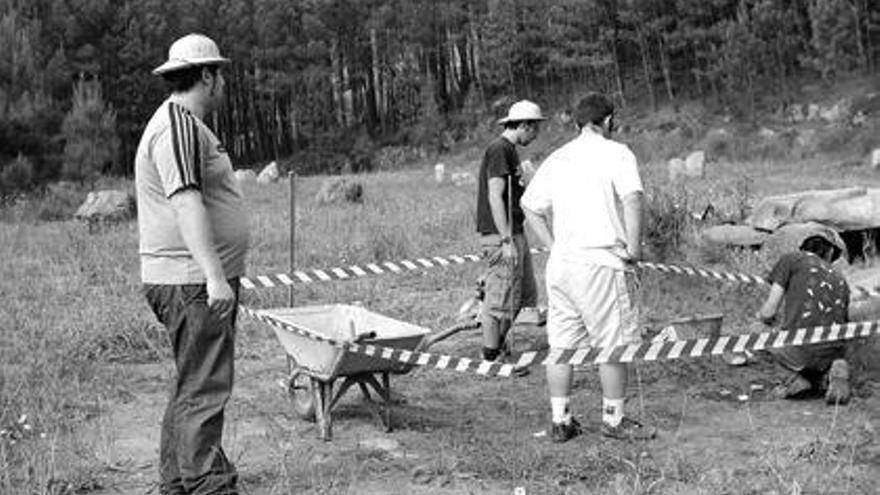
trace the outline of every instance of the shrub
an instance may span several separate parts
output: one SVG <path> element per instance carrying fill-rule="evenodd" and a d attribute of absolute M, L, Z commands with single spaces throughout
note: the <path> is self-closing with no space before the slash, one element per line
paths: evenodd
<path fill-rule="evenodd" d="M 3 168 L 0 174 L 0 196 L 7 196 L 30 188 L 33 184 L 34 172 L 32 162 L 26 157 L 20 154 L 17 158 Z"/>
<path fill-rule="evenodd" d="M 68 182 L 60 182 L 49 186 L 45 193 L 36 205 L 35 211 L 38 219 L 42 221 L 61 221 L 70 219 L 79 206 L 83 203 L 87 195 L 85 191 L 80 187 L 75 184 Z"/>
<path fill-rule="evenodd" d="M 692 201 L 688 194 L 683 189 L 669 190 L 659 188 L 648 192 L 646 199 L 646 212 L 645 216 L 646 228 L 646 238 L 652 257 L 662 261 L 678 253 L 683 242 L 689 233 L 693 230 L 695 221 L 691 212 L 691 205 Z"/>

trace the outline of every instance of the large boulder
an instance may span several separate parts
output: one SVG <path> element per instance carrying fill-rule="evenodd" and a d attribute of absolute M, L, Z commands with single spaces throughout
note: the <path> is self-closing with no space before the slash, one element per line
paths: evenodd
<path fill-rule="evenodd" d="M 688 155 L 686 159 L 674 158 L 670 159 L 668 163 L 668 171 L 670 180 L 675 180 L 681 177 L 691 177 L 696 178 L 703 177 L 705 173 L 705 153 L 702 151 L 695 151 Z"/>
<path fill-rule="evenodd" d="M 787 195 L 773 196 L 762 199 L 755 207 L 745 223 L 761 230 L 773 231 L 783 225 L 794 223 L 815 222 L 827 225 L 838 231 L 859 230 L 871 229 L 880 227 L 880 189 L 867 189 L 862 186 L 831 190 L 812 190 Z"/>
<path fill-rule="evenodd" d="M 668 161 L 667 166 L 669 179 L 673 181 L 677 180 L 680 176 L 685 176 L 686 169 L 685 165 L 685 161 L 680 158 L 672 158 Z"/>
<path fill-rule="evenodd" d="M 134 218 L 136 210 L 134 198 L 127 192 L 116 190 L 102 190 L 90 192 L 84 202 L 77 210 L 74 215 L 75 219 L 90 223 L 105 222 L 127 221 Z"/>
<path fill-rule="evenodd" d="M 237 182 L 241 183 L 252 182 L 256 180 L 256 175 L 254 171 L 249 169 L 240 169 L 234 171 L 234 176 Z"/>
<path fill-rule="evenodd" d="M 280 178 L 280 175 L 277 163 L 278 162 L 272 161 L 265 167 L 263 169 L 257 177 L 257 183 L 262 184 L 267 184 L 275 182 Z"/>
<path fill-rule="evenodd" d="M 770 234 L 765 231 L 759 230 L 747 225 L 718 225 L 706 229 L 701 233 L 704 239 L 714 244 L 731 245 L 746 247 L 762 245 Z"/>
<path fill-rule="evenodd" d="M 343 177 L 331 177 L 323 182 L 319 191 L 316 196 L 316 202 L 319 204 L 342 203 L 359 203 L 363 202 L 363 185 L 359 182 Z"/>
<path fill-rule="evenodd" d="M 470 172 L 466 171 L 460 172 L 455 172 L 451 174 L 450 180 L 454 185 L 459 186 L 463 186 L 467 185 L 476 184 L 476 179 L 474 175 Z"/>
<path fill-rule="evenodd" d="M 685 163 L 688 176 L 697 177 L 703 177 L 705 174 L 705 151 L 694 151 L 686 157 Z"/>

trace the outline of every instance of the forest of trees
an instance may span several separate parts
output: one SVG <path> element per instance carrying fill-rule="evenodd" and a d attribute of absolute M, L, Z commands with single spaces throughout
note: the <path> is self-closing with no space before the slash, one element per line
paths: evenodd
<path fill-rule="evenodd" d="M 880 55 L 880 0 L 41 0 L 0 0 L 0 194 L 55 179 L 87 180 L 103 173 L 128 174 L 141 129 L 166 92 L 163 83 L 149 72 L 165 59 L 170 42 L 187 32 L 201 32 L 214 38 L 233 63 L 227 75 L 227 105 L 210 122 L 241 166 L 294 156 L 305 172 L 330 171 L 339 156 L 354 156 L 386 144 L 422 146 L 435 150 L 460 137 L 501 98 L 532 98 L 553 109 L 565 104 L 571 93 L 586 88 L 608 91 L 623 105 L 636 99 L 649 106 L 691 97 L 724 104 L 748 117 L 762 105 L 783 105 L 792 98 L 802 77 L 813 77 L 831 84 L 841 73 L 876 73 Z"/>

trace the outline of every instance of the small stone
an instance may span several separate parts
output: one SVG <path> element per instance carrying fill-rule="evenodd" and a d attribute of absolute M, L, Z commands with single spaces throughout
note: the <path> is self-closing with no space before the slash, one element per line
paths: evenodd
<path fill-rule="evenodd" d="M 880 148 L 877 148 L 872 151 L 871 156 L 871 167 L 877 169 L 875 168 L 880 168 Z"/>
<path fill-rule="evenodd" d="M 445 164 L 441 163 L 437 163 L 434 168 L 434 178 L 436 183 L 441 184 L 445 181 L 446 173 L 445 168 Z"/>

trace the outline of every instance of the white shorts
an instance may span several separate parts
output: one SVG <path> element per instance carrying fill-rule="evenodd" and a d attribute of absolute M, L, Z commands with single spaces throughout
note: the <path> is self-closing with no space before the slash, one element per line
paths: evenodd
<path fill-rule="evenodd" d="M 637 291 L 637 281 L 635 273 L 600 265 L 555 260 L 550 259 L 547 266 L 546 281 L 548 297 L 548 316 L 547 327 L 548 341 L 551 348 L 570 348 L 607 347 L 641 342 L 638 329 Z"/>

